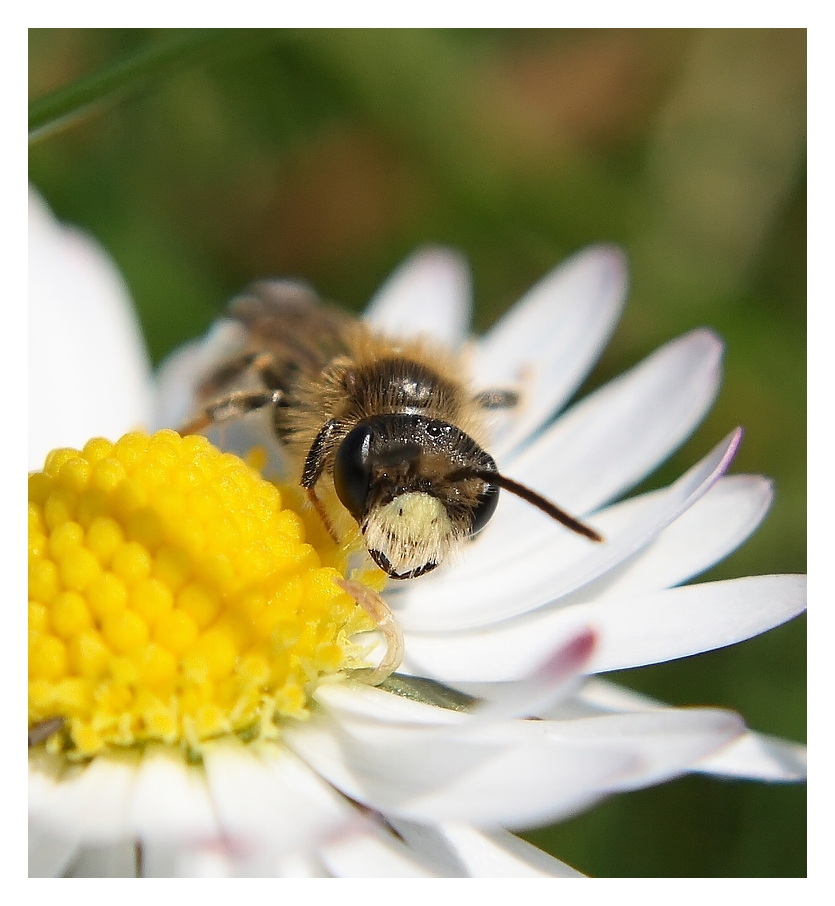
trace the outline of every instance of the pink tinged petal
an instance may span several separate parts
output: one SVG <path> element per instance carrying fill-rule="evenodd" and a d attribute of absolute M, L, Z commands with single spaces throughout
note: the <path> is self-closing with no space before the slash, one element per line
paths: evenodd
<path fill-rule="evenodd" d="M 259 756 L 254 749 L 230 740 L 205 747 L 204 760 L 208 783 L 224 836 L 230 843 L 233 857 L 243 863 L 250 863 L 249 872 L 259 864 L 258 873 L 264 873 L 264 859 L 275 861 L 279 854 L 305 847 L 336 828 L 351 822 L 354 817 L 353 809 L 331 791 L 290 752 L 272 745 L 265 746 Z"/>
<path fill-rule="evenodd" d="M 513 717 L 537 714 L 568 693 L 590 659 L 596 640 L 595 634 L 586 628 L 572 629 L 558 642 L 535 670 L 529 671 L 519 681 L 506 683 L 490 682 L 483 688 L 463 690 L 485 699 L 485 703 L 468 710 L 466 724 L 470 728 Z M 360 684 L 346 683 L 320 687 L 316 694 L 318 701 L 341 722 L 360 720 L 406 725 L 444 728 L 459 726 L 464 718 L 460 713 Z"/>
<path fill-rule="evenodd" d="M 490 682 L 488 691 L 463 687 L 463 691 L 485 698 L 485 703 L 475 707 L 469 712 L 473 722 L 482 723 L 514 717 L 531 717 L 561 701 L 576 688 L 579 676 L 589 662 L 596 643 L 596 634 L 586 627 L 570 634 L 567 641 L 561 644 L 529 675 L 516 682 Z"/>
<path fill-rule="evenodd" d="M 185 849 L 178 853 L 175 876 L 193 878 L 218 878 L 235 877 L 234 860 L 229 852 L 219 846 L 207 846 Z"/>
<path fill-rule="evenodd" d="M 512 570 L 460 569 L 444 577 L 444 582 L 430 580 L 396 601 L 396 614 L 403 629 L 416 632 L 461 629 L 482 626 L 531 611 L 558 600 L 597 580 L 649 545 L 660 533 L 705 494 L 727 469 L 740 442 L 741 430 L 737 429 L 700 462 L 664 491 L 655 495 L 647 505 L 640 508 L 639 515 L 618 530 L 616 519 L 610 529 L 605 513 L 592 521 L 607 539 L 601 544 L 594 544 L 580 537 L 566 533 L 551 547 L 534 547 L 517 556 Z M 410 638 L 407 648 L 409 659 L 416 653 L 415 645 Z"/>
<path fill-rule="evenodd" d="M 371 327 L 391 337 L 412 337 L 425 335 L 453 348 L 460 345 L 467 333 L 470 319 L 471 279 L 467 261 L 456 252 L 442 248 L 428 248 L 412 255 L 392 274 L 374 296 L 365 312 L 364 319 Z"/>
<path fill-rule="evenodd" d="M 85 767 L 56 781 L 47 795 L 43 796 L 32 816 L 46 829 L 59 834 L 69 831 L 85 844 L 105 844 L 126 838 L 129 833 L 129 809 L 133 787 L 137 776 L 137 761 L 131 758 L 119 759 L 100 755 Z"/>
<path fill-rule="evenodd" d="M 408 635 L 408 670 L 451 684 L 514 680 L 526 675 L 530 664 L 548 655 L 556 642 L 578 627 L 593 626 L 599 639 L 585 671 L 593 673 L 667 661 L 736 643 L 784 623 L 805 609 L 805 576 L 764 576 L 700 584 L 621 599 L 588 602 L 557 610 L 547 609 L 486 629 L 453 633 L 416 633 Z"/>
<path fill-rule="evenodd" d="M 217 817 L 214 811 L 202 768 L 187 764 L 179 752 L 161 747 L 148 749 L 143 756 L 131 797 L 129 822 L 132 833 L 145 843 L 158 843 L 162 841 L 179 841 L 186 845 L 190 842 L 217 838 L 220 833 Z"/>
<path fill-rule="evenodd" d="M 328 872 L 315 852 L 299 851 L 280 855 L 273 858 L 253 859 L 242 858 L 241 854 L 228 847 L 207 844 L 202 846 L 175 850 L 171 853 L 172 858 L 155 863 L 154 868 L 162 869 L 145 875 L 152 876 L 202 878 L 267 877 L 282 877 L 305 878 L 328 877 Z"/>
<path fill-rule="evenodd" d="M 347 878 L 425 878 L 439 876 L 430 867 L 415 859 L 407 846 L 391 833 L 368 824 L 366 828 L 318 847 L 318 854 L 331 876 Z"/>
<path fill-rule="evenodd" d="M 115 440 L 126 431 L 147 425 L 151 410 L 151 384 L 149 362 L 127 288 L 104 250 L 91 238 L 74 229 L 58 223 L 39 196 L 30 189 L 29 214 L 29 466 L 34 469 L 42 467 L 46 452 L 60 446 L 82 446 L 90 437 L 103 435 Z"/>
<path fill-rule="evenodd" d="M 392 825 L 413 850 L 418 850 L 429 857 L 436 856 L 439 862 L 442 856 L 453 860 L 448 876 L 480 878 L 583 877 L 580 873 L 521 839 L 501 829 L 485 831 L 457 822 L 444 822 L 432 825 L 421 825 L 392 818 Z"/>
<path fill-rule="evenodd" d="M 37 822 L 30 819 L 28 835 L 28 874 L 29 878 L 44 877 L 58 877 L 62 875 L 73 860 L 78 850 L 78 844 L 76 840 L 65 834 L 59 834 L 41 827 Z"/>
<path fill-rule="evenodd" d="M 477 344 L 474 362 L 474 386 L 479 389 L 517 389 L 521 394 L 520 404 L 513 410 L 513 421 L 506 432 L 497 437 L 492 449 L 495 455 L 502 456 L 541 426 L 567 399 L 586 375 L 608 340 L 620 315 L 626 293 L 627 278 L 625 257 L 619 249 L 609 246 L 598 246 L 584 250 L 554 270 L 527 293 Z"/>
<path fill-rule="evenodd" d="M 807 753 L 806 746 L 763 734 L 749 732 L 736 742 L 716 754 L 703 759 L 694 766 L 694 771 L 699 773 L 772 782 L 788 782 L 805 781 L 807 777 Z"/>

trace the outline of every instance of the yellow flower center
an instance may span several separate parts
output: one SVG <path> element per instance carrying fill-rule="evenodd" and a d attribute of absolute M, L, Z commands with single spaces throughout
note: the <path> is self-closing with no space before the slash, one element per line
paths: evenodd
<path fill-rule="evenodd" d="M 311 691 L 321 679 L 363 665 L 363 650 L 351 637 L 374 628 L 374 622 L 334 580 L 345 576 L 347 551 L 325 539 L 315 548 L 305 541 L 304 514 L 282 506 L 282 493 L 234 455 L 218 451 L 205 438 L 162 431 L 152 436 L 132 432 L 114 443 L 94 438 L 81 450 L 57 449 L 48 456 L 43 470 L 29 476 L 29 725 L 63 717 L 65 730 L 49 738 L 47 747 L 85 758 L 109 746 L 132 746 L 156 739 L 199 752 L 200 741 L 228 733 L 248 737 L 275 735 L 282 719 L 304 719 L 309 713 Z"/>

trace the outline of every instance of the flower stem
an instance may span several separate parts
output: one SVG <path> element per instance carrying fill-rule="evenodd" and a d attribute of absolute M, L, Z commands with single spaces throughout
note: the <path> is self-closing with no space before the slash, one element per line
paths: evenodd
<path fill-rule="evenodd" d="M 257 30 L 233 29 L 190 29 L 176 32 L 175 36 L 146 46 L 131 56 L 101 71 L 81 78 L 72 83 L 45 96 L 30 102 L 28 116 L 29 140 L 30 144 L 78 122 L 93 111 L 133 93 L 146 89 L 153 81 L 169 75 L 183 67 L 217 59 L 221 49 L 225 52 L 232 48 L 238 49 L 242 43 L 250 43 L 258 34 Z"/>

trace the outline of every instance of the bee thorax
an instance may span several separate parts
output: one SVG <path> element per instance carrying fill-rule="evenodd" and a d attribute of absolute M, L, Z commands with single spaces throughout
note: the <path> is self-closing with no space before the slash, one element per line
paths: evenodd
<path fill-rule="evenodd" d="M 374 509 L 367 517 L 362 528 L 367 546 L 374 560 L 394 578 L 411 577 L 429 571 L 444 559 L 456 538 L 455 529 L 443 503 L 437 498 L 427 493 L 415 491 L 401 494 L 385 505 Z"/>

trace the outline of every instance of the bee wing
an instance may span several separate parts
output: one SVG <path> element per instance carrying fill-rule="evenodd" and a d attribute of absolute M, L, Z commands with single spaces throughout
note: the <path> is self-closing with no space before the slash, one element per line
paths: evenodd
<path fill-rule="evenodd" d="M 297 281 L 275 279 L 257 281 L 232 300 L 225 316 L 215 327 L 209 337 L 209 346 L 215 333 L 234 340 L 225 343 L 225 355 L 213 355 L 211 364 L 204 369 L 195 394 L 198 403 L 203 404 L 233 392 L 265 387 L 289 393 L 300 375 L 316 377 L 332 359 L 347 352 L 347 338 L 357 322 L 352 316 L 324 304 L 308 285 Z"/>
<path fill-rule="evenodd" d="M 468 266 L 463 256 L 444 248 L 428 248 L 411 256 L 391 275 L 374 296 L 365 312 L 364 319 L 374 329 L 387 336 L 414 337 L 421 335 L 428 336 L 453 349 L 461 345 L 469 329 L 471 298 L 471 280 Z"/>
<path fill-rule="evenodd" d="M 323 303 L 312 288 L 302 282 L 275 279 L 258 281 L 230 303 L 228 316 L 243 325 L 249 336 L 249 348 L 254 351 L 269 353 L 280 372 L 283 367 L 315 376 L 332 358 L 347 352 L 346 338 L 356 321 L 353 317 Z"/>

